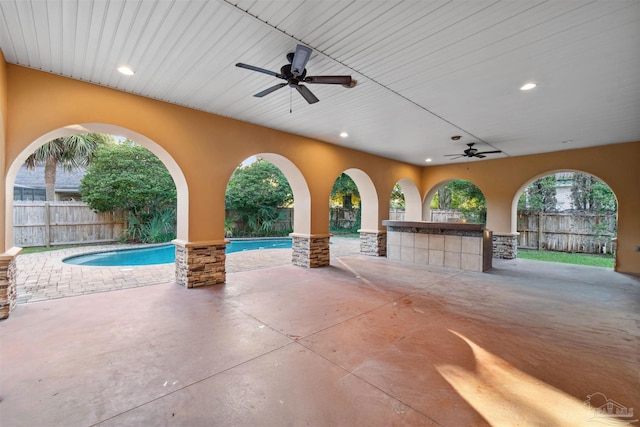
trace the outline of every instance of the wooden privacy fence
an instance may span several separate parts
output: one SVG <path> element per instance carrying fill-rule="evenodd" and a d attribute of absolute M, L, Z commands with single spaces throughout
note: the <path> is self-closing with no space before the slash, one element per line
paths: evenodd
<path fill-rule="evenodd" d="M 100 213 L 94 212 L 86 203 L 76 202 L 34 202 L 14 201 L 14 245 L 19 247 L 50 246 L 73 244 L 84 244 L 112 242 L 117 240 L 122 234 L 126 226 L 125 216 L 123 211 Z"/>
<path fill-rule="evenodd" d="M 544 249 L 554 251 L 588 253 L 612 253 L 613 249 L 611 240 L 616 234 L 616 213 L 582 213 L 572 212 L 570 213 L 518 213 L 518 247 L 529 249 Z"/>
<path fill-rule="evenodd" d="M 337 230 L 352 230 L 357 227 L 358 223 L 359 208 L 352 208 L 350 209 L 338 207 L 330 208 L 330 229 Z"/>
<path fill-rule="evenodd" d="M 518 212 L 518 247 L 525 249 L 542 249 L 565 252 L 596 253 L 613 253 L 614 249 L 612 239 L 617 233 L 616 221 L 617 215 L 613 213 L 564 212 L 560 213 L 528 213 Z M 462 220 L 462 213 L 455 210 L 442 210 L 432 209 L 431 214 L 431 221 L 438 222 L 457 222 Z M 404 220 L 404 209 L 390 208 L 389 218 L 393 220 Z"/>
<path fill-rule="evenodd" d="M 436 222 L 458 222 L 462 221 L 463 217 L 462 212 L 456 210 L 432 209 L 431 212 L 431 221 Z"/>

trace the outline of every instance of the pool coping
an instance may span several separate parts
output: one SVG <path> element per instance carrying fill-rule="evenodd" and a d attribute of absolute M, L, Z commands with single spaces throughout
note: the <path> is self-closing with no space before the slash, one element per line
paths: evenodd
<path fill-rule="evenodd" d="M 104 266 L 86 265 L 69 263 L 65 262 L 69 259 L 84 256 L 85 256 L 133 250 L 167 246 L 177 246 L 171 242 L 165 242 L 163 243 L 154 243 L 148 244 L 144 243 L 128 244 L 119 244 L 122 245 L 127 245 L 127 247 L 121 247 L 114 249 L 110 249 L 104 248 L 99 250 L 84 252 L 76 254 L 71 254 L 61 259 L 62 262 L 67 264 L 88 267 L 140 267 L 156 265 L 174 264 L 175 262 L 138 265 L 128 265 L 124 266 L 120 265 L 114 266 Z M 291 237 L 283 236 L 285 237 L 261 237 L 239 238 L 227 238 L 228 242 L 239 241 L 265 241 L 284 240 L 293 241 Z M 269 249 L 291 249 L 289 248 L 268 248 Z M 267 248 L 257 248 L 256 250 L 267 250 Z"/>
<path fill-rule="evenodd" d="M 139 249 L 145 249 L 149 248 L 167 246 L 171 245 L 176 246 L 169 242 L 168 243 L 146 244 L 130 244 L 133 246 L 127 247 L 122 247 L 115 249 L 109 249 L 105 248 L 100 250 L 90 251 L 80 253 L 76 254 L 71 254 L 60 259 L 63 263 L 67 263 L 65 261 L 72 258 L 83 256 L 93 255 L 106 253 L 115 252 L 125 251 Z M 163 265 L 161 264 L 148 264 L 144 265 L 122 266 L 96 266 L 88 265 L 72 264 L 68 263 L 69 265 L 73 265 L 85 267 L 143 267 L 149 265 Z M 169 263 L 162 263 L 165 264 L 173 264 L 173 262 Z"/>

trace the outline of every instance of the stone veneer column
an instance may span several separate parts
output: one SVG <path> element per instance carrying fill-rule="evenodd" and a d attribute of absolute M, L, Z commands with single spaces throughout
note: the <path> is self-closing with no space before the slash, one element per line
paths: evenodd
<path fill-rule="evenodd" d="M 0 319 L 5 319 L 9 317 L 10 313 L 14 308 L 17 300 L 16 287 L 16 258 L 22 248 L 13 248 L 3 255 L 0 256 Z"/>
<path fill-rule="evenodd" d="M 493 258 L 504 259 L 515 259 L 517 256 L 517 246 L 518 242 L 517 239 L 518 233 L 497 233 L 493 232 Z"/>
<path fill-rule="evenodd" d="M 176 279 L 176 283 L 187 288 L 191 288 L 224 283 L 226 279 L 225 262 L 226 258 L 225 249 L 227 242 L 223 241 L 203 242 L 199 242 L 191 243 L 178 240 L 171 241 L 176 247 L 176 258 L 175 263 Z"/>
<path fill-rule="evenodd" d="M 310 235 L 291 233 L 292 241 L 292 263 L 295 265 L 310 268 L 316 268 L 330 265 L 330 258 L 329 243 L 330 235 Z"/>
<path fill-rule="evenodd" d="M 360 234 L 360 253 L 364 255 L 386 257 L 387 253 L 387 231 L 367 230 L 358 230 Z"/>

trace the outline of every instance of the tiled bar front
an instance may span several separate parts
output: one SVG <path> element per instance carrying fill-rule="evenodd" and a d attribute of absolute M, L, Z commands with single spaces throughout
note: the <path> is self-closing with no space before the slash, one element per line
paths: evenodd
<path fill-rule="evenodd" d="M 391 221 L 383 221 L 383 225 L 387 226 L 387 259 L 443 267 L 480 272 L 490 269 L 492 265 L 492 232 L 484 228 L 484 224 Z"/>

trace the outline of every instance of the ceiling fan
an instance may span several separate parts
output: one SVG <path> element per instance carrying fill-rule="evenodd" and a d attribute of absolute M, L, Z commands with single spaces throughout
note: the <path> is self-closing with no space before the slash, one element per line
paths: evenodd
<path fill-rule="evenodd" d="M 467 143 L 468 148 L 462 152 L 464 154 L 449 154 L 444 156 L 453 158 L 449 160 L 453 160 L 462 157 L 466 157 L 471 158 L 475 157 L 480 158 L 485 158 L 487 154 L 494 154 L 503 152 L 500 150 L 478 152 L 478 149 L 472 147 L 476 144 L 474 143 Z"/>
<path fill-rule="evenodd" d="M 242 68 L 267 74 L 286 81 L 285 83 L 280 83 L 266 89 L 254 95 L 256 97 L 263 97 L 287 85 L 296 89 L 309 104 L 317 103 L 319 100 L 308 88 L 300 83 L 319 84 L 339 84 L 349 88 L 354 87 L 357 82 L 348 75 L 307 76 L 306 66 L 312 52 L 311 48 L 298 44 L 295 52 L 287 53 L 287 59 L 290 63 L 282 66 L 279 73 L 258 67 L 242 63 L 237 63 L 236 66 Z"/>

